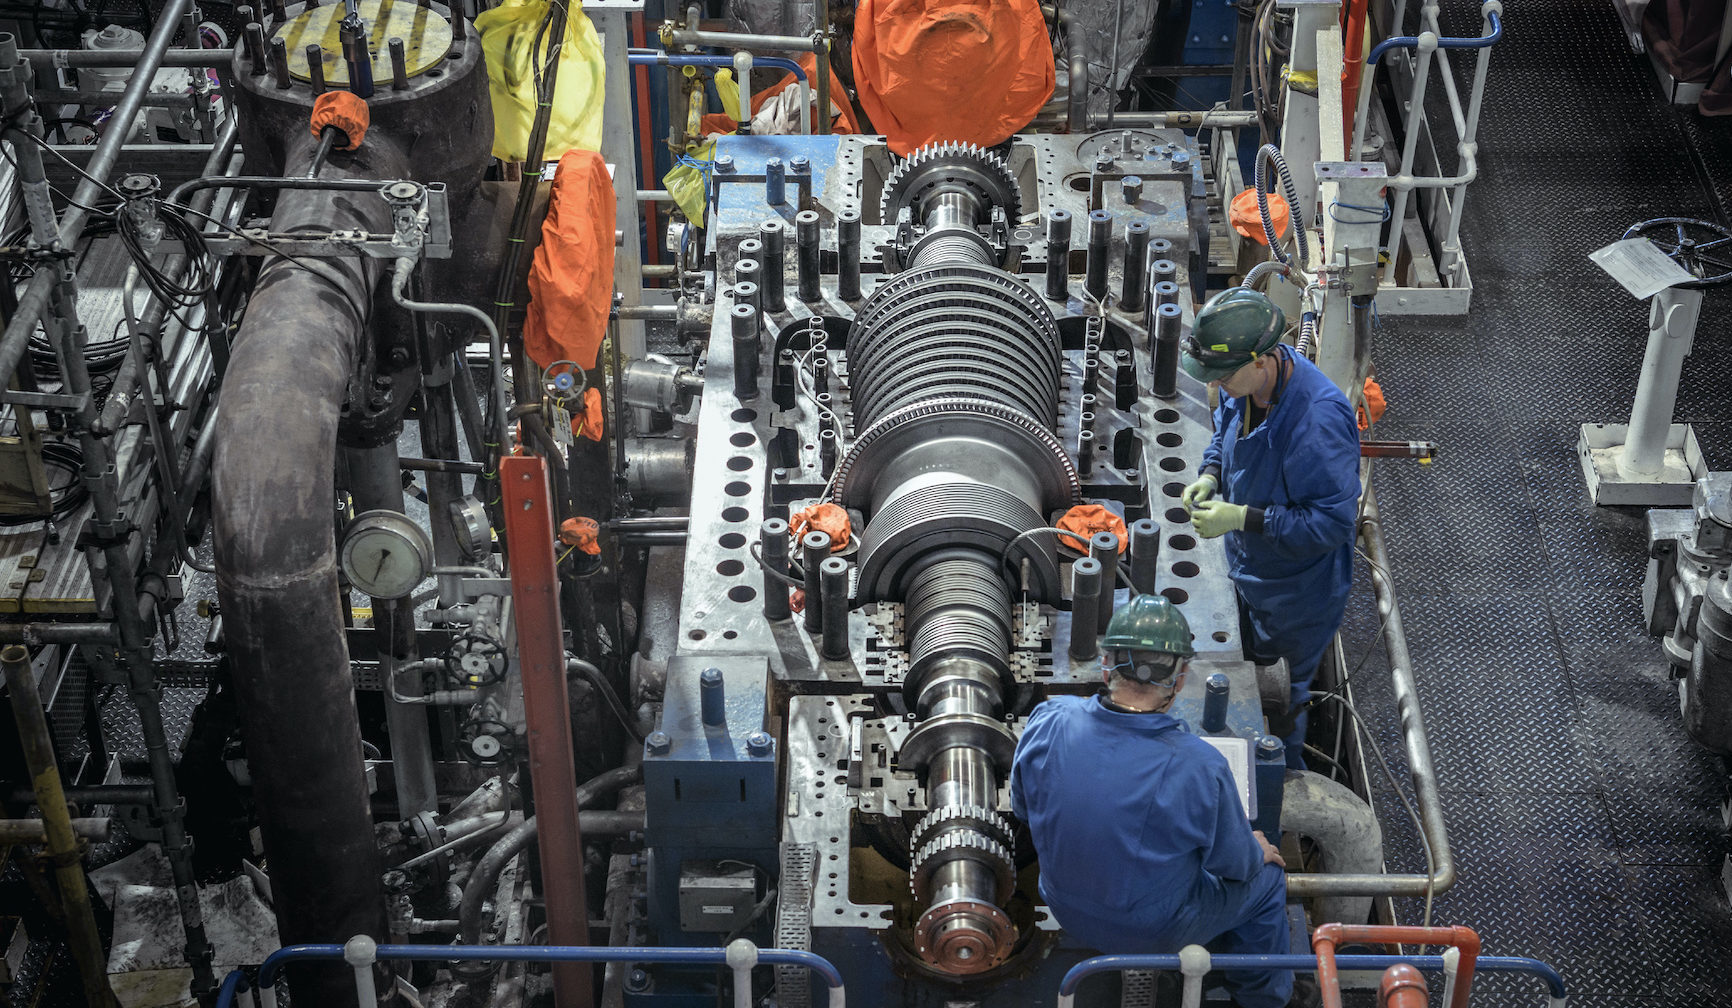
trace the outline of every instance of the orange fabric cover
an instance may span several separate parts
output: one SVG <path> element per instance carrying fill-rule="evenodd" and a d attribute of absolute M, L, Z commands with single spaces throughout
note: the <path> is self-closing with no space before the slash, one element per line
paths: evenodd
<path fill-rule="evenodd" d="M 586 517 L 573 517 L 565 520 L 560 524 L 559 539 L 565 545 L 592 556 L 598 556 L 600 552 L 599 543 L 599 525 L 594 519 Z"/>
<path fill-rule="evenodd" d="M 1119 552 L 1123 553 L 1128 547 L 1128 529 L 1123 519 L 1106 507 L 1099 505 L 1077 505 L 1069 509 L 1056 524 L 1057 528 L 1078 534 L 1086 539 L 1101 531 L 1113 532 L 1118 538 Z M 1086 552 L 1086 544 L 1080 544 L 1070 537 L 1060 537 L 1065 544 Z"/>
<path fill-rule="evenodd" d="M 941 141 L 962 141 L 985 147 L 998 144 L 1025 126 L 1050 98 L 1056 80 L 1048 32 L 1036 0 L 860 0 L 855 19 L 853 62 L 859 102 L 895 154 L 904 156 L 925 145 Z"/>
<path fill-rule="evenodd" d="M 326 91 L 317 97 L 310 118 L 311 134 L 318 139 L 326 126 L 334 126 L 343 131 L 349 139 L 348 145 L 341 149 L 354 150 L 360 147 L 370 122 L 370 112 L 365 100 L 346 90 Z"/>
<path fill-rule="evenodd" d="M 572 421 L 573 433 L 594 441 L 600 441 L 604 436 L 604 413 L 601 395 L 598 389 L 592 387 L 585 390 L 583 397 L 583 409 L 574 414 Z"/>
<path fill-rule="evenodd" d="M 833 106 L 842 109 L 838 116 L 832 116 L 832 132 L 838 134 L 858 134 L 860 130 L 843 84 L 832 69 L 831 74 L 830 96 Z M 703 134 L 733 134 L 738 123 L 730 113 L 706 113 L 700 121 Z M 768 100 L 787 88 L 797 86 L 797 78 L 791 73 L 785 73 L 777 82 L 754 93 L 751 103 L 751 110 L 755 115 Z M 808 52 L 796 60 L 806 73 L 811 87 L 812 97 L 816 102 L 816 55 Z M 754 77 L 760 71 L 754 69 Z"/>
<path fill-rule="evenodd" d="M 1230 223 L 1238 233 L 1261 244 L 1267 244 L 1257 203 L 1256 188 L 1243 190 L 1230 203 Z M 1275 193 L 1269 193 L 1267 199 L 1271 220 L 1278 238 L 1286 234 L 1289 221 L 1289 208 L 1284 197 Z"/>
<path fill-rule="evenodd" d="M 790 523 L 790 535 L 796 545 L 807 531 L 822 531 L 831 537 L 831 553 L 846 549 L 850 538 L 850 520 L 845 510 L 839 505 L 826 502 L 803 509 L 795 514 Z"/>
<path fill-rule="evenodd" d="M 1387 408 L 1387 403 L 1380 386 L 1373 378 L 1366 378 L 1364 386 L 1364 395 L 1363 404 L 1356 409 L 1359 429 L 1363 431 L 1383 417 Z"/>
<path fill-rule="evenodd" d="M 540 243 L 535 252 L 528 282 L 530 301 L 523 329 L 524 346 L 532 360 L 545 367 L 560 359 L 572 360 L 587 371 L 594 369 L 611 308 L 615 251 L 615 199 L 613 185 L 600 154 L 576 148 L 566 153 L 559 162 Z"/>

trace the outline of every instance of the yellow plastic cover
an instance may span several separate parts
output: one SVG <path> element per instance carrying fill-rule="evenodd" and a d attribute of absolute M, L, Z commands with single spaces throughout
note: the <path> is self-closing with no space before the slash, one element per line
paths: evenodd
<path fill-rule="evenodd" d="M 508 161 L 525 161 L 536 108 L 535 67 L 544 61 L 549 39 L 544 33 L 539 48 L 535 45 L 537 33 L 549 8 L 548 0 L 504 0 L 503 4 L 479 14 L 475 20 L 486 58 L 494 120 L 493 157 Z M 560 53 L 553 103 L 543 158 L 553 162 L 572 149 L 600 150 L 604 88 L 603 46 L 592 23 L 582 12 L 580 0 L 569 0 L 565 37 Z"/>

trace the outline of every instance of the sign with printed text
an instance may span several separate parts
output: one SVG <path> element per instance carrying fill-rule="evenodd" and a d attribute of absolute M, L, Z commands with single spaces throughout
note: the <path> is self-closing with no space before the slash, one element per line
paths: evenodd
<path fill-rule="evenodd" d="M 1638 237 L 1618 241 L 1590 253 L 1589 257 L 1634 297 L 1646 299 L 1668 288 L 1697 279 L 1648 239 Z"/>

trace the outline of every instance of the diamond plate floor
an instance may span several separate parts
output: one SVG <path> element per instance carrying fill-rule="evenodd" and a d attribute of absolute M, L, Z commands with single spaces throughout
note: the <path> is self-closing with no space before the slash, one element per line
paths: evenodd
<path fill-rule="evenodd" d="M 1535 955 L 1561 969 L 1576 1005 L 1732 1006 L 1732 917 L 1716 881 L 1730 844 L 1718 810 L 1726 767 L 1684 737 L 1666 664 L 1641 628 L 1640 587 L 1646 555 L 1641 509 L 1595 509 L 1587 498 L 1573 448 L 1580 423 L 1626 421 L 1646 340 L 1646 306 L 1628 297 L 1585 257 L 1638 221 L 1663 214 L 1719 219 L 1732 195 L 1732 123 L 1665 108 L 1646 64 L 1629 53 L 1611 4 L 1548 0 L 1509 10 L 1505 41 L 1496 50 L 1480 142 L 1483 176 L 1469 198 L 1463 241 L 1476 281 L 1473 312 L 1460 319 L 1384 320 L 1376 360 L 1392 408 L 1375 436 L 1435 440 L 1441 453 L 1432 466 L 1386 463 L 1376 478 L 1386 535 L 1446 807 L 1459 882 L 1433 905 L 1434 921 L 1478 928 L 1489 954 Z M 1679 395 L 1678 418 L 1694 423 L 1712 468 L 1732 467 L 1732 295 L 1711 291 Z M 1407 778 L 1364 571 L 1343 633 L 1358 702 L 1404 788 Z M 1388 787 L 1381 786 L 1391 870 L 1424 870 L 1424 854 Z M 1532 984 L 1500 977 L 1477 986 L 1476 1004 L 1543 1004 Z M 1475 24 L 1476 3 L 1447 2 L 1444 25 Z M 1403 921 L 1418 922 L 1422 902 L 1400 901 Z"/>

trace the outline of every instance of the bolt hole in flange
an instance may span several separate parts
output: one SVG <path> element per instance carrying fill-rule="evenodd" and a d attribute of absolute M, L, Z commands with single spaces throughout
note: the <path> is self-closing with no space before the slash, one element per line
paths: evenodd
<path fill-rule="evenodd" d="M 746 538 L 743 534 L 730 532 L 718 537 L 718 545 L 725 549 L 738 549 L 742 547 L 746 544 Z"/>

